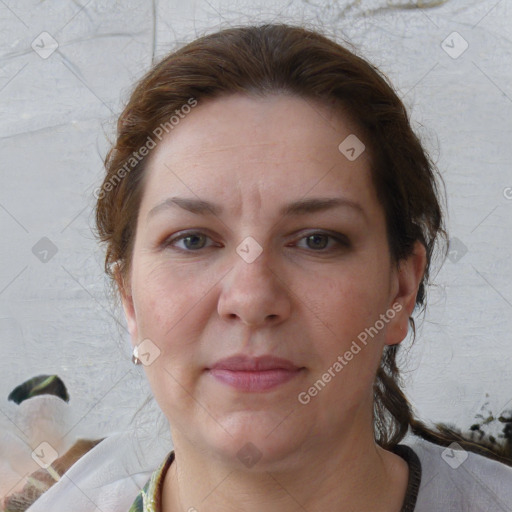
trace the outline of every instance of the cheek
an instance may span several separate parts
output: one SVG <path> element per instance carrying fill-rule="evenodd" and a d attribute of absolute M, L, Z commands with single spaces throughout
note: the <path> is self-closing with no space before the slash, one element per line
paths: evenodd
<path fill-rule="evenodd" d="M 212 307 L 207 295 L 211 285 L 196 275 L 194 280 L 183 273 L 172 271 L 164 264 L 141 266 L 136 285 L 137 294 L 133 296 L 135 301 L 139 335 L 140 339 L 148 338 L 160 349 L 160 355 L 151 365 L 144 368 L 156 399 L 162 408 L 167 408 L 172 401 L 174 407 L 185 406 L 201 374 L 202 364 L 206 362 L 200 360 L 197 340 L 201 339 L 201 333 Z"/>
<path fill-rule="evenodd" d="M 362 405 L 367 406 L 371 403 L 373 392 L 373 384 L 382 353 L 384 331 L 380 331 L 376 335 L 369 329 L 379 317 L 383 301 L 375 287 L 360 279 L 331 279 L 329 284 L 319 289 L 311 299 L 316 304 L 317 316 L 311 316 L 310 332 L 314 363 L 310 377 L 301 391 L 310 399 L 310 411 L 314 409 L 316 418 L 325 424 L 338 425 L 343 417 L 355 415 Z"/>
<path fill-rule="evenodd" d="M 151 365 L 144 368 L 146 375 L 154 397 L 160 408 L 166 417 L 171 421 L 186 415 L 197 406 L 196 389 L 197 376 L 192 375 L 192 369 L 185 371 L 184 367 L 178 362 L 169 359 L 163 355 Z"/>
<path fill-rule="evenodd" d="M 200 279 L 175 270 L 171 271 L 165 263 L 154 263 L 150 265 L 141 265 L 135 285 L 134 297 L 140 336 L 153 337 L 162 341 L 166 337 L 174 338 L 174 333 L 182 329 L 182 324 L 190 322 L 190 315 L 196 315 L 201 308 L 200 304 L 208 292 L 209 284 Z"/>
<path fill-rule="evenodd" d="M 315 339 L 314 348 L 315 355 L 319 364 L 314 369 L 313 380 L 320 378 L 330 369 L 332 376 L 326 375 L 325 379 L 332 379 L 331 389 L 346 390 L 348 385 L 357 395 L 372 384 L 381 357 L 386 325 L 377 324 L 380 329 L 375 330 L 375 324 L 386 310 L 387 304 L 383 286 L 375 275 L 368 273 L 364 279 L 355 272 L 347 272 L 323 281 L 317 281 L 318 287 L 307 291 L 308 309 L 315 314 L 307 313 L 310 318 L 311 339 Z"/>
<path fill-rule="evenodd" d="M 372 324 L 379 315 L 384 304 L 383 298 L 379 296 L 379 285 L 369 278 L 361 278 L 352 273 L 344 272 L 343 275 L 330 275 L 326 279 L 317 281 L 316 286 L 303 291 L 303 296 L 310 310 L 324 326 L 327 332 L 343 340 L 357 335 L 366 327 Z"/>
<path fill-rule="evenodd" d="M 160 356 L 149 366 L 144 369 L 157 403 L 168 418 L 186 411 L 194 406 L 193 396 L 202 370 L 201 363 L 198 359 L 198 349 L 197 342 L 203 322 L 203 315 L 205 311 L 205 291 L 198 281 L 192 279 L 186 280 L 160 266 L 146 274 L 140 284 L 137 299 L 137 315 L 140 337 L 151 339 L 159 348 Z"/>

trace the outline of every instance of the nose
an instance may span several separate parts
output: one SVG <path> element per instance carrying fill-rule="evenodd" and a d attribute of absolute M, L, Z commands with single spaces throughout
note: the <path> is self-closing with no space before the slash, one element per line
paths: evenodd
<path fill-rule="evenodd" d="M 218 303 L 218 313 L 221 318 L 230 321 L 238 320 L 249 326 L 261 326 L 280 323 L 290 316 L 291 308 L 291 292 L 283 272 L 279 270 L 279 266 L 272 262 L 267 251 L 263 251 L 254 261 L 249 262 L 235 252 L 233 258 L 233 267 L 223 280 Z"/>

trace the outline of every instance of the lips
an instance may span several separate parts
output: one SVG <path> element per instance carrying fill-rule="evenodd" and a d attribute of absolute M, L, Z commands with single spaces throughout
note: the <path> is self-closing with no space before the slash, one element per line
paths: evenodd
<path fill-rule="evenodd" d="M 239 391 L 252 392 L 262 392 L 270 390 L 291 380 L 301 374 L 304 368 L 296 365 L 288 360 L 268 355 L 257 357 L 251 357 L 243 355 L 236 355 L 216 362 L 211 368 L 207 368 L 207 371 L 219 382 L 234 388 Z"/>
<path fill-rule="evenodd" d="M 301 369 L 289 360 L 269 355 L 257 357 L 251 357 L 243 355 L 236 355 L 216 362 L 210 369 L 218 369 L 236 371 L 258 371 L 279 370 L 296 371 Z"/>

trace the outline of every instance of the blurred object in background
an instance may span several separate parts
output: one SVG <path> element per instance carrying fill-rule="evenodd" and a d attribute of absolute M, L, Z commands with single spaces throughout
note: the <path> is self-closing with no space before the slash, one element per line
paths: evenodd
<path fill-rule="evenodd" d="M 60 398 L 66 402 L 69 402 L 69 395 L 65 385 L 57 375 L 40 375 L 33 378 L 16 387 L 8 396 L 8 400 L 13 401 L 18 404 L 29 398 L 40 395 L 54 395 Z"/>
<path fill-rule="evenodd" d="M 68 403 L 69 395 L 65 385 L 57 375 L 39 375 L 28 380 L 18 386 L 9 394 L 8 400 L 18 405 L 9 404 L 11 414 L 1 419 L 0 427 L 0 512 L 15 512 L 25 510 L 39 496 L 55 483 L 66 470 L 85 453 L 101 440 L 77 440 L 77 434 L 70 435 L 79 420 L 75 418 Z"/>

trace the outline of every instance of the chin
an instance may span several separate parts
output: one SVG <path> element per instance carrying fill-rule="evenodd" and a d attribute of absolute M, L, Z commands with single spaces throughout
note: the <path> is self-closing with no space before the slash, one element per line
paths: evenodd
<path fill-rule="evenodd" d="M 292 421 L 293 413 L 287 419 L 285 414 L 271 414 L 267 411 L 249 411 L 242 413 L 232 414 L 229 418 L 219 421 L 223 428 L 216 428 L 214 439 L 210 438 L 210 448 L 223 460 L 231 460 L 238 470 L 243 469 L 254 471 L 277 471 L 282 470 L 299 460 L 306 435 L 306 429 L 303 422 Z"/>

